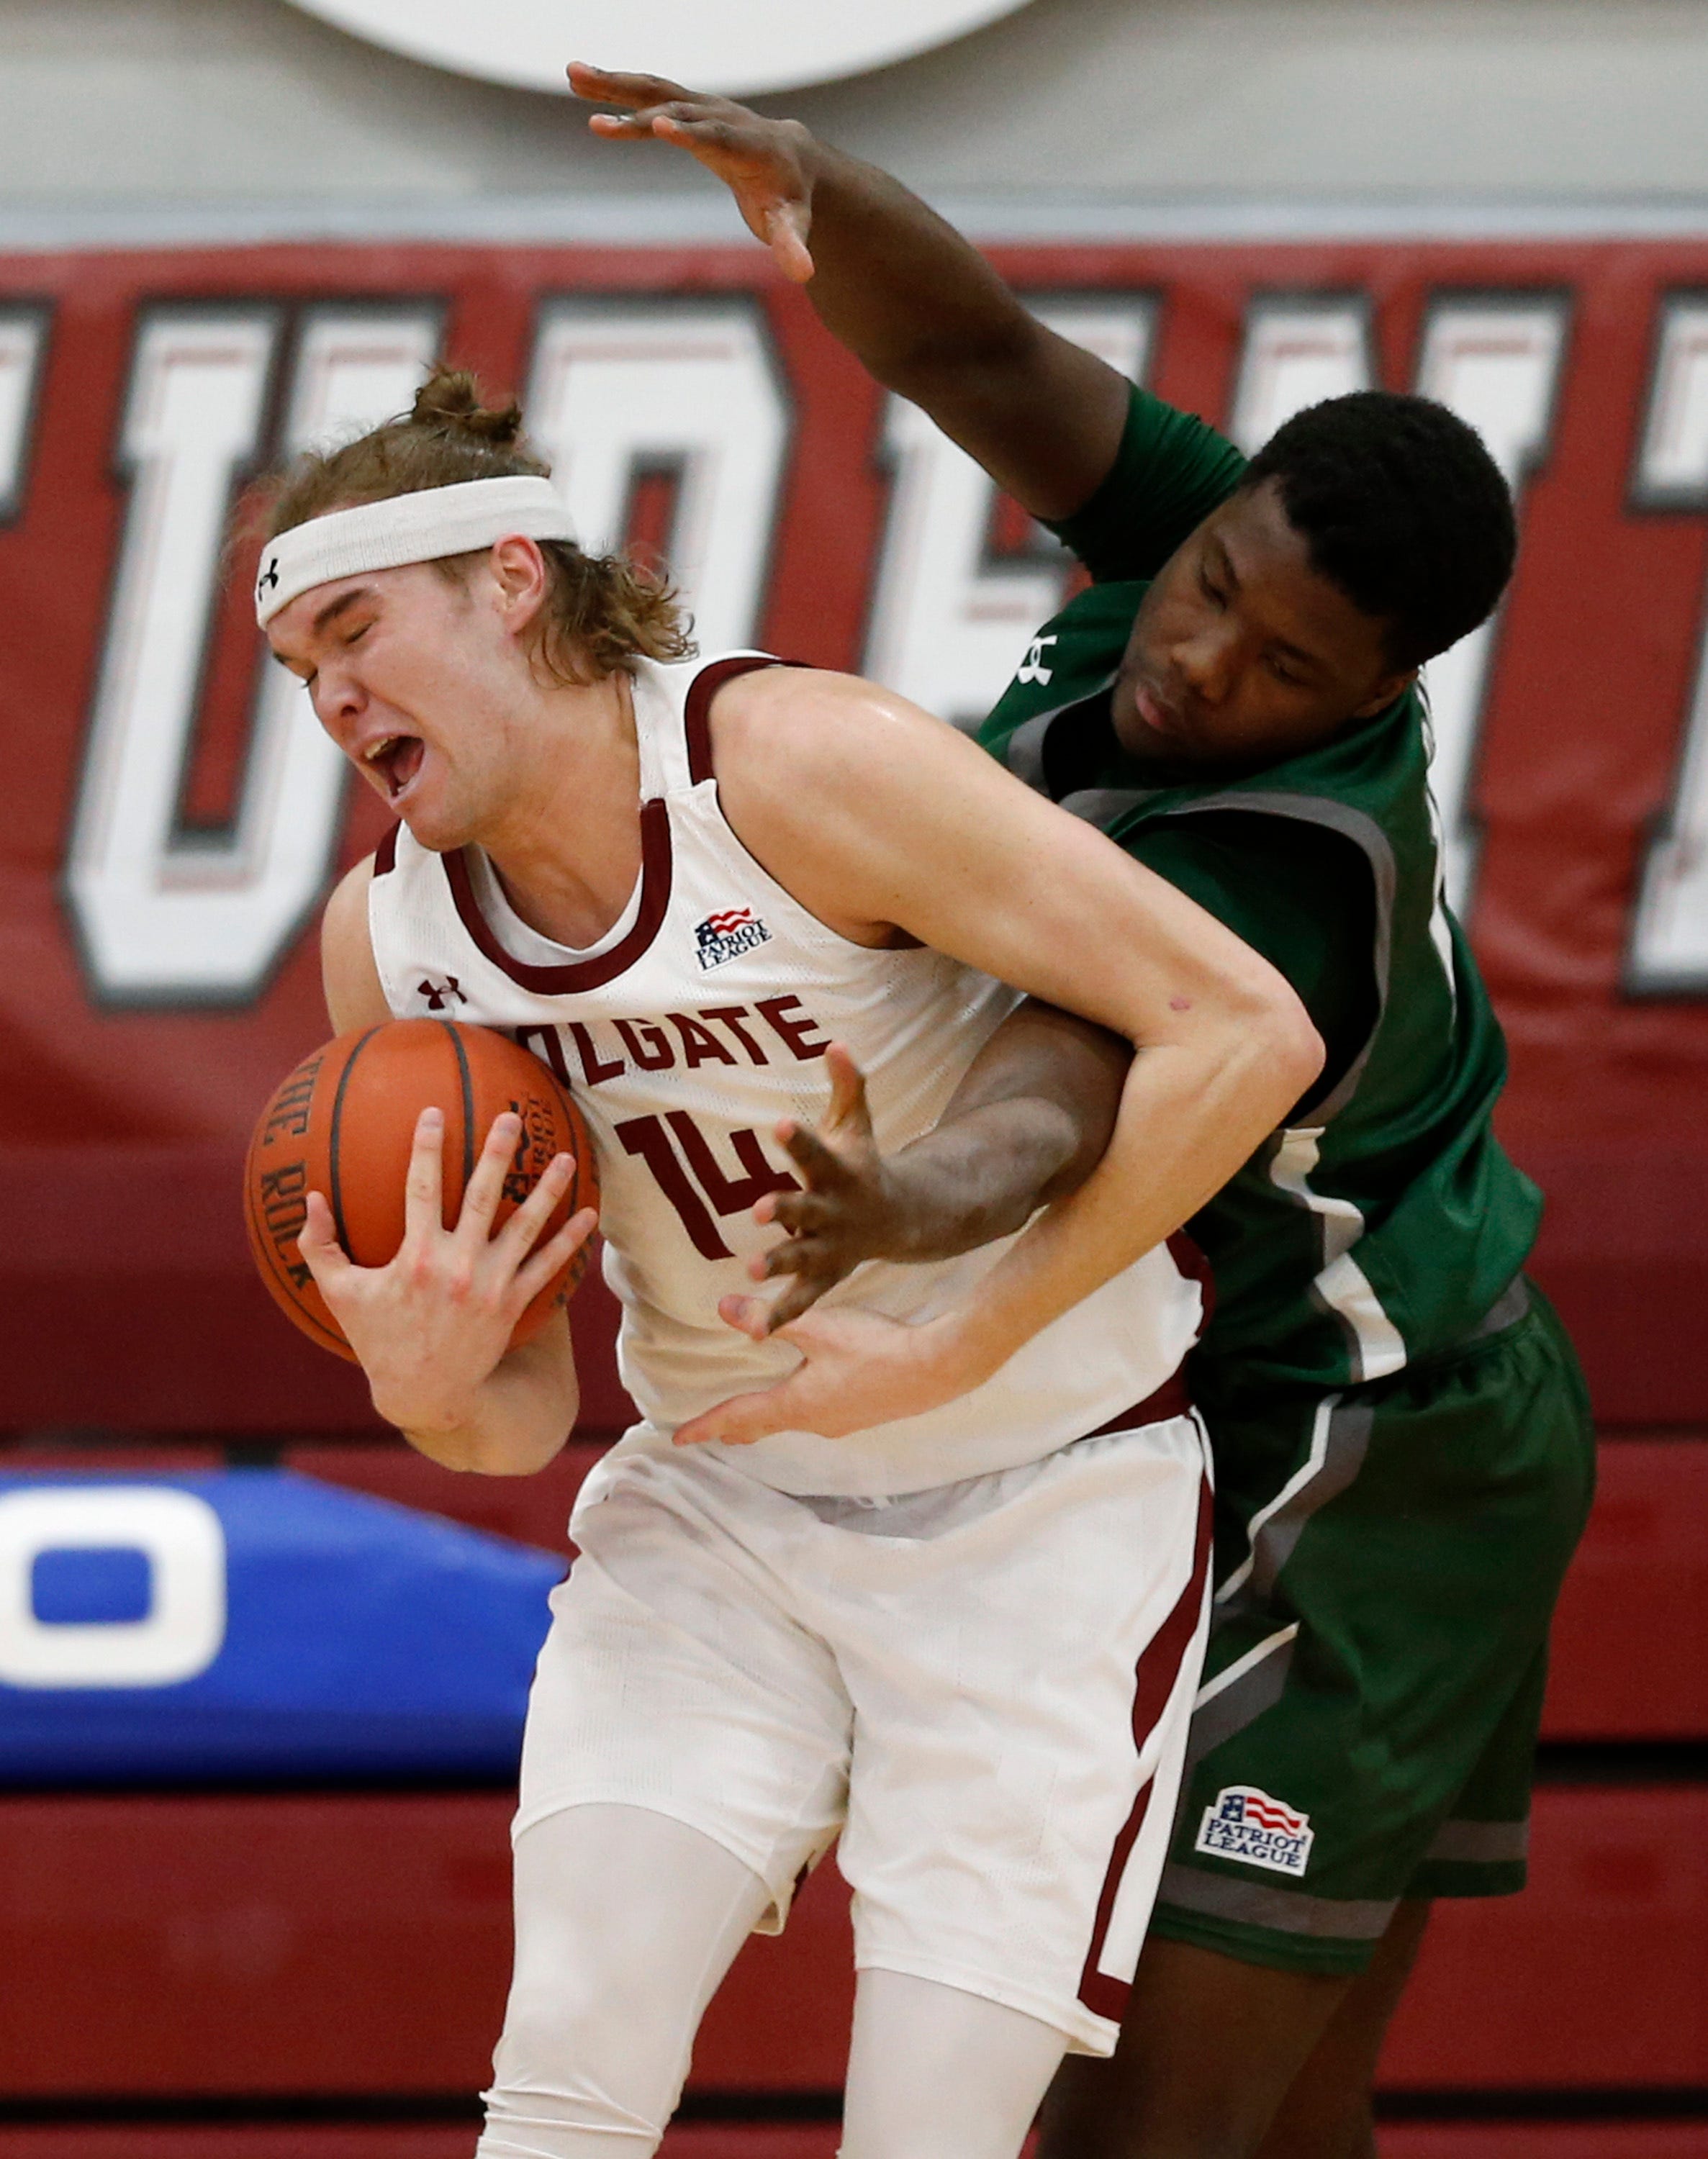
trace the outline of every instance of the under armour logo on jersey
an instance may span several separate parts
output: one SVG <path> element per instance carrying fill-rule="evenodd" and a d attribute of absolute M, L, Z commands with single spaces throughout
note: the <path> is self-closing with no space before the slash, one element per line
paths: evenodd
<path fill-rule="evenodd" d="M 257 579 L 256 597 L 258 603 L 267 590 L 277 588 L 281 582 L 277 558 L 274 557 L 268 559 Z"/>
<path fill-rule="evenodd" d="M 468 1000 L 455 976 L 448 976 L 443 982 L 436 984 L 429 979 L 422 981 L 417 986 L 417 993 L 427 999 L 429 1010 L 433 1012 L 442 1012 L 451 1002 L 466 1004 Z"/>
<path fill-rule="evenodd" d="M 770 940 L 770 933 L 749 908 L 715 912 L 697 925 L 695 931 L 697 961 L 702 971 L 707 971 Z"/>
<path fill-rule="evenodd" d="M 1044 648 L 1053 646 L 1058 641 L 1055 635 L 1035 637 L 1031 642 L 1026 658 L 1017 671 L 1017 681 L 1022 683 L 1048 683 L 1052 679 L 1053 669 L 1043 663 Z"/>

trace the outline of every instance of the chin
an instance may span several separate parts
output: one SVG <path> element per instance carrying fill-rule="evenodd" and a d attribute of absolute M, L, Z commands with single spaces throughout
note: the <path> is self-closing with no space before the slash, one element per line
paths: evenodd
<path fill-rule="evenodd" d="M 1122 749 L 1131 757 L 1149 764 L 1178 762 L 1180 747 L 1160 733 L 1143 718 L 1129 690 L 1116 703 L 1111 714 L 1114 733 Z"/>
<path fill-rule="evenodd" d="M 438 854 L 453 853 L 468 844 L 473 836 L 462 824 L 432 805 L 409 803 L 396 812 L 418 845 L 426 850 Z"/>

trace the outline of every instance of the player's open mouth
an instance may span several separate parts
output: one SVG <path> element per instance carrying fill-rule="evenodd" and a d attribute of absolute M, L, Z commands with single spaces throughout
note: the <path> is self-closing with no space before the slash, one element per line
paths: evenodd
<path fill-rule="evenodd" d="M 418 771 L 424 754 L 424 745 L 421 739 L 406 733 L 383 738 L 364 753 L 364 764 L 382 779 L 388 798 L 395 802 L 406 790 Z"/>

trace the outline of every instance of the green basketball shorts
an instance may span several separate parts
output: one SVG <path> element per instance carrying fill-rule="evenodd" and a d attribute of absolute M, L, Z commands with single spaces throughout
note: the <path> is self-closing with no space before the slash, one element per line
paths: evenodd
<path fill-rule="evenodd" d="M 1402 1898 L 1502 1895 L 1523 1887 L 1530 1790 L 1552 1609 L 1592 1498 L 1594 1444 L 1586 1390 L 1571 1344 L 1540 1292 L 1520 1283 L 1491 1317 L 1494 1330 L 1445 1358 L 1347 1391 L 1208 1413 L 1218 1473 L 1217 1604 L 1183 1793 L 1152 1932 L 1253 1963 L 1333 1975 L 1363 1970 Z"/>

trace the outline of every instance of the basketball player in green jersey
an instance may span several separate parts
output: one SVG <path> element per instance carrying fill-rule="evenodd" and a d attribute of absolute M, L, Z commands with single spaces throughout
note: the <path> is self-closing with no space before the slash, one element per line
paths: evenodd
<path fill-rule="evenodd" d="M 1218 1615 L 1168 1869 L 1115 2060 L 1066 2064 L 1044 2114 L 1043 2159 L 1369 2159 L 1375 2059 L 1436 1895 L 1495 1895 L 1519 1888 L 1550 1617 L 1592 1487 L 1592 1437 L 1576 1358 L 1545 1302 L 1522 1277 L 1540 1200 L 1491 1136 L 1504 1051 L 1471 953 L 1443 903 L 1417 669 L 1492 612 L 1511 569 L 1515 536 L 1508 490 L 1474 434 L 1437 406 L 1378 392 L 1334 401 L 1289 422 L 1255 461 L 1038 324 L 968 244 L 893 180 L 779 122 L 660 81 L 572 68 L 574 87 L 603 105 L 594 130 L 686 148 L 730 186 L 750 227 L 875 376 L 919 406 L 1081 558 L 1094 582 L 1047 625 L 981 733 L 987 749 L 1217 914 L 1294 983 L 1330 1051 L 1322 1080 L 1192 1228 L 1214 1266 L 1219 1303 L 1192 1369 L 1219 1466 Z M 934 1138 L 886 1165 L 871 1152 L 852 1074 L 842 1074 L 841 1130 L 793 1142 L 813 1190 L 769 1205 L 794 1239 L 773 1256 L 792 1312 L 863 1256 L 929 1256 L 1015 1225 L 1110 1087 L 1069 1023 L 1033 1012 L 995 1044 Z M 788 1385 L 703 1420 L 733 1438 L 786 1423 Z"/>

